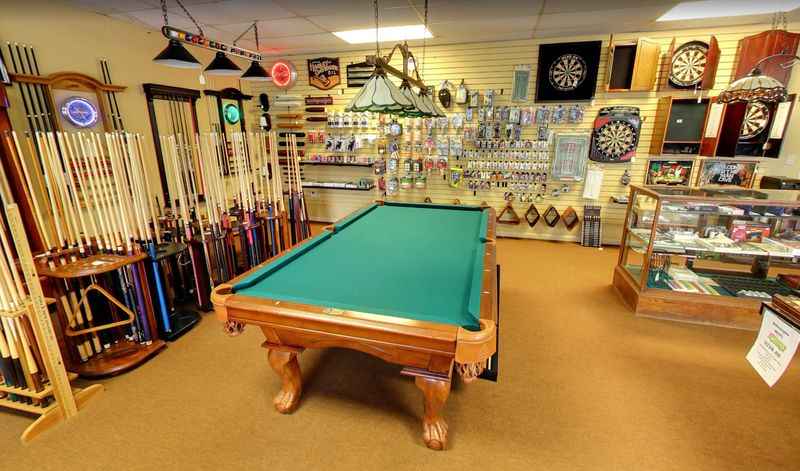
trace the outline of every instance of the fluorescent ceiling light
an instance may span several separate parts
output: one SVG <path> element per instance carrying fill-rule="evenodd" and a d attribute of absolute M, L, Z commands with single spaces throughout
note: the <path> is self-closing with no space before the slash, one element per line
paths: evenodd
<path fill-rule="evenodd" d="M 705 0 L 697 1 L 681 2 L 656 20 L 660 22 L 667 21 L 685 20 L 709 18 L 743 16 L 750 15 L 769 14 L 780 11 L 788 12 L 800 7 L 800 0 Z"/>
<path fill-rule="evenodd" d="M 399 41 L 428 38 L 434 37 L 429 30 L 427 30 L 423 24 L 387 27 L 379 27 L 378 32 L 379 42 Z M 351 44 L 358 44 L 374 42 L 376 38 L 376 32 L 375 28 L 335 32 L 333 34 L 345 41 Z"/>

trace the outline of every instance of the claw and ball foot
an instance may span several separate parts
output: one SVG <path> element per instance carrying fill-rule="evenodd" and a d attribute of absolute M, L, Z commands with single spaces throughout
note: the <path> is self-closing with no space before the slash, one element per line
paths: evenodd
<path fill-rule="evenodd" d="M 435 450 L 442 450 L 446 447 L 447 439 L 447 425 L 441 413 L 450 391 L 450 381 L 446 380 L 439 380 L 421 376 L 417 376 L 415 380 L 416 386 L 422 391 L 424 398 L 423 435 L 423 439 L 428 447 Z"/>
<path fill-rule="evenodd" d="M 297 353 L 293 352 L 270 349 L 268 353 L 269 364 L 282 380 L 282 387 L 280 392 L 276 396 L 273 402 L 275 407 L 278 412 L 286 414 L 291 413 L 298 405 L 302 389 L 302 382 L 299 364 L 297 360 Z"/>

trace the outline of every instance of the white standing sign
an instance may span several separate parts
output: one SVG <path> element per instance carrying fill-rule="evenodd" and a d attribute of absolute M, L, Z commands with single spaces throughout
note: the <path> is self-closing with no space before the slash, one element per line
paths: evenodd
<path fill-rule="evenodd" d="M 784 373 L 792 359 L 800 343 L 800 331 L 777 315 L 770 308 L 764 308 L 762 323 L 756 340 L 746 357 L 749 362 L 767 384 L 772 387 Z"/>

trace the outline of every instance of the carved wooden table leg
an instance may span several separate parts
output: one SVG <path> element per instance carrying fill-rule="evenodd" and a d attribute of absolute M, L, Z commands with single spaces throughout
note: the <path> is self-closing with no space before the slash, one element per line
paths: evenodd
<path fill-rule="evenodd" d="M 428 447 L 435 450 L 442 450 L 445 448 L 447 439 L 447 425 L 441 414 L 441 412 L 449 395 L 451 384 L 449 380 L 439 380 L 421 376 L 415 377 L 415 383 L 422 392 L 424 397 L 423 438 Z"/>
<path fill-rule="evenodd" d="M 298 405 L 302 389 L 302 381 L 301 374 L 296 352 L 268 349 L 268 360 L 271 367 L 282 378 L 282 387 L 280 392 L 275 398 L 273 402 L 276 409 L 280 412 L 286 414 L 291 413 Z"/>

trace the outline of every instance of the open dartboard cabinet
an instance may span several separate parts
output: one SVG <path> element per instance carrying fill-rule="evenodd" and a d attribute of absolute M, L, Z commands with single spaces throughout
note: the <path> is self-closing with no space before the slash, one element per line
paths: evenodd
<path fill-rule="evenodd" d="M 778 158 L 797 95 L 791 94 L 786 102 L 776 103 L 756 101 L 747 103 L 740 102 L 725 104 L 716 102 L 716 98 L 712 98 L 704 131 L 700 154 L 704 156 L 724 157 L 745 156 Z"/>

